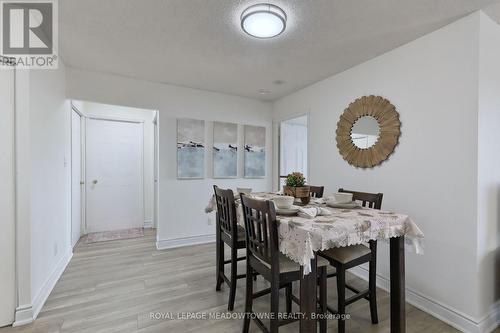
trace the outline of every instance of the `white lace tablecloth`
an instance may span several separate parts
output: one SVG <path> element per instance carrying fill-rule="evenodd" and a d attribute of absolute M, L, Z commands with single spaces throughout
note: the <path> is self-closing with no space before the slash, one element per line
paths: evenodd
<path fill-rule="evenodd" d="M 423 254 L 423 243 L 424 235 L 417 225 L 407 215 L 361 207 L 352 209 L 341 209 L 328 207 L 319 200 L 313 199 L 309 207 L 320 206 L 328 210 L 331 215 L 308 218 L 296 216 L 277 216 L 279 228 L 280 251 L 284 254 L 304 267 L 304 274 L 309 274 L 311 270 L 311 261 L 314 257 L 316 251 L 339 247 L 365 243 L 371 240 L 388 240 L 393 237 L 405 236 L 406 249 L 419 254 Z M 255 193 L 251 195 L 258 199 L 270 199 L 277 195 L 273 193 Z M 244 224 L 241 206 L 237 200 L 238 224 Z M 216 209 L 215 200 L 213 197 L 206 209 L 207 213 Z"/>

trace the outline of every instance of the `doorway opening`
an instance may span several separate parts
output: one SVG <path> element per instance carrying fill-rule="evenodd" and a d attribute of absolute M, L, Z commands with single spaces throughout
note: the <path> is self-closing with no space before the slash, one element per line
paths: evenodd
<path fill-rule="evenodd" d="M 293 172 L 302 172 L 307 180 L 308 172 L 308 115 L 304 115 L 298 117 L 286 120 L 280 122 L 279 133 L 279 188 L 281 189 L 285 182 L 287 175 Z"/>
<path fill-rule="evenodd" d="M 143 228 L 155 228 L 157 223 L 156 204 L 156 182 L 158 169 L 155 165 L 158 151 L 156 137 L 158 122 L 158 111 L 73 100 L 71 121 L 72 135 L 72 240 L 73 247 L 79 239 L 89 243 L 118 239 L 139 237 L 143 235 Z"/>

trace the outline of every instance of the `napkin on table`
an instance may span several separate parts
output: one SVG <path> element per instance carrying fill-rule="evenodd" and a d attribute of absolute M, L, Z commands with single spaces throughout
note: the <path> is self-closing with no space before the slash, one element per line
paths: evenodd
<path fill-rule="evenodd" d="M 311 203 L 318 204 L 326 204 L 327 200 L 327 198 L 311 198 Z"/>
<path fill-rule="evenodd" d="M 298 214 L 300 217 L 307 218 L 311 219 L 316 217 L 317 216 L 322 216 L 331 215 L 332 213 L 327 209 L 320 207 L 309 207 L 311 208 L 300 207 L 299 210 Z"/>

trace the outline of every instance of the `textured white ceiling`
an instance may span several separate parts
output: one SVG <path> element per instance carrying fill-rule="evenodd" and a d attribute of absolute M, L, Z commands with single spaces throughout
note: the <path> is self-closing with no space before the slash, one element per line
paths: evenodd
<path fill-rule="evenodd" d="M 60 3 L 60 18 L 61 54 L 67 65 L 78 68 L 117 74 L 138 79 L 167 83 L 267 100 L 274 100 L 315 82 L 363 62 L 443 26 L 473 11 L 499 1 L 493 0 L 271 0 L 287 12 L 288 26 L 285 32 L 277 38 L 266 40 L 255 39 L 241 32 L 239 16 L 246 7 L 261 1 L 204 0 L 64 0 Z M 260 89 L 270 90 L 270 94 L 259 94 Z"/>
<path fill-rule="evenodd" d="M 494 3 L 484 8 L 483 9 L 485 13 L 489 16 L 495 21 L 499 24 L 500 24 L 500 1 L 495 1 Z"/>

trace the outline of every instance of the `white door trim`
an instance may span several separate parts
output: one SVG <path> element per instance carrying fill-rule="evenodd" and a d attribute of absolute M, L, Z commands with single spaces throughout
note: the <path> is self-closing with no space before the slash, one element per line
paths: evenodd
<path fill-rule="evenodd" d="M 72 100 L 71 103 L 71 109 L 78 113 L 81 117 L 83 117 L 87 118 L 87 114 L 82 110 L 78 109 L 78 108 L 75 103 L 74 104 Z"/>
<path fill-rule="evenodd" d="M 116 117 L 112 116 L 108 116 L 94 115 L 90 114 L 86 117 L 89 119 L 98 120 L 112 121 L 119 122 L 138 123 L 144 123 L 144 120 L 138 119 L 128 118 Z"/>
<path fill-rule="evenodd" d="M 159 111 L 155 111 L 155 115 L 153 123 L 153 130 L 154 144 L 153 148 L 154 154 L 153 161 L 154 165 L 153 170 L 153 192 L 154 190 L 153 197 L 153 228 L 158 228 L 159 222 Z"/>
<path fill-rule="evenodd" d="M 80 236 L 84 235 L 84 229 L 85 211 L 84 207 L 85 199 L 85 192 L 84 188 L 85 182 L 84 180 L 85 170 L 84 171 L 85 164 L 83 161 L 84 156 L 85 144 L 84 140 L 85 136 L 84 131 L 85 127 L 84 125 L 86 117 L 83 112 L 77 109 L 76 106 L 71 103 L 70 114 L 70 124 L 71 156 L 71 177 L 70 181 L 71 185 L 71 216 L 73 216 L 73 174 L 74 167 L 72 162 L 73 150 L 73 144 L 72 140 L 73 136 L 73 132 L 72 113 L 73 111 L 80 116 L 80 180 L 79 184 L 80 194 Z M 70 236 L 71 244 L 73 240 L 73 220 L 71 220 Z"/>
<path fill-rule="evenodd" d="M 86 172 L 85 168 L 86 166 L 85 161 L 86 143 L 85 139 L 86 135 L 86 126 L 87 114 L 83 111 L 77 108 L 77 106 L 71 101 L 70 115 L 73 110 L 80 115 L 81 119 L 80 126 L 80 141 L 81 145 L 80 150 L 81 157 L 80 158 L 80 175 L 81 201 L 80 205 L 81 213 L 80 233 L 82 237 L 86 232 L 86 212 L 85 208 L 86 198 L 86 191 L 85 180 Z M 70 118 L 70 123 L 71 135 L 72 137 L 72 128 L 71 115 Z M 70 228 L 70 239 L 72 239 L 72 228 Z M 71 196 L 73 191 L 71 187 Z M 70 167 L 73 169 L 73 166 Z M 71 154 L 73 153 L 71 150 Z M 72 150 L 72 144 L 71 147 Z"/>

